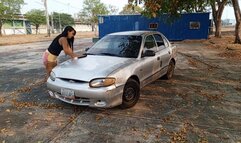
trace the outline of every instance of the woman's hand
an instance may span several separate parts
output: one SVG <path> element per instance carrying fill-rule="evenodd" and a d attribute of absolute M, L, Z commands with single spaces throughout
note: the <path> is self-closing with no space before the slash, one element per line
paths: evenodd
<path fill-rule="evenodd" d="M 72 60 L 77 60 L 78 58 L 78 56 L 77 55 L 73 53 L 73 56 L 71 56 Z"/>

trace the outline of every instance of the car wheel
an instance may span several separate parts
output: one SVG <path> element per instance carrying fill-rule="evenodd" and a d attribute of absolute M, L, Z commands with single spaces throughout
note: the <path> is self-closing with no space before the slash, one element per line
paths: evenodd
<path fill-rule="evenodd" d="M 122 98 L 123 99 L 122 102 L 121 107 L 122 109 L 129 108 L 135 105 L 137 102 L 140 96 L 140 86 L 138 82 L 137 81 L 133 79 L 129 79 L 125 85 Z"/>
<path fill-rule="evenodd" d="M 171 60 L 168 66 L 168 68 L 167 72 L 164 77 L 164 78 L 168 80 L 172 78 L 174 73 L 175 65 L 174 61 L 172 60 Z"/>

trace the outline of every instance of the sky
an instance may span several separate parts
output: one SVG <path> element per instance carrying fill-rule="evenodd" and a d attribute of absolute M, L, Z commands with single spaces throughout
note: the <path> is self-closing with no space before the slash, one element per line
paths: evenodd
<path fill-rule="evenodd" d="M 47 0 L 48 7 L 48 11 L 49 13 L 54 12 L 68 13 L 74 16 L 77 13 L 81 11 L 82 7 L 83 4 L 82 4 L 84 0 Z M 25 4 L 21 9 L 21 11 L 23 14 L 32 9 L 39 9 L 44 10 L 44 4 L 43 0 L 24 0 Z M 118 8 L 119 11 L 121 11 L 123 7 L 127 4 L 128 4 L 128 0 L 99 0 L 103 3 L 107 5 L 112 5 Z"/>
<path fill-rule="evenodd" d="M 48 11 L 49 13 L 54 12 L 58 12 L 71 14 L 71 15 L 75 16 L 75 14 L 82 10 L 82 4 L 84 0 L 47 0 L 48 7 Z M 44 10 L 44 5 L 43 0 L 23 0 L 25 1 L 25 5 L 22 7 L 21 11 L 23 14 L 32 9 L 39 9 Z M 128 3 L 128 0 L 99 0 L 103 3 L 107 5 L 112 5 L 118 8 L 119 12 L 121 11 L 124 6 Z M 234 13 L 232 7 L 226 6 L 223 14 L 222 19 L 235 19 Z M 241 3 L 241 1 L 239 0 L 240 5 Z"/>

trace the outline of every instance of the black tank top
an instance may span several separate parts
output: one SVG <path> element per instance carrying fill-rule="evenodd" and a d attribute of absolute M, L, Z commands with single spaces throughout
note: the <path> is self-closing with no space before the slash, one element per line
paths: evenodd
<path fill-rule="evenodd" d="M 59 39 L 64 36 L 60 35 L 58 35 L 52 42 L 49 47 L 48 50 L 50 53 L 56 56 L 60 56 L 59 55 L 63 49 L 63 48 L 59 43 Z"/>

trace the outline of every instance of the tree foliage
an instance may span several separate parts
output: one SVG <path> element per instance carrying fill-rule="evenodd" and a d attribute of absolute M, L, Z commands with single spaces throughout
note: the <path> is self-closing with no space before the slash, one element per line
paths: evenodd
<path fill-rule="evenodd" d="M 31 10 L 25 14 L 26 18 L 31 22 L 32 26 L 33 24 L 36 28 L 36 35 L 39 27 L 39 26 L 46 23 L 45 12 L 46 11 L 36 9 L 32 9 L 34 10 Z"/>
<path fill-rule="evenodd" d="M 112 14 L 113 15 L 117 14 L 118 10 L 118 8 L 116 6 L 110 5 L 108 7 L 108 14 Z"/>
<path fill-rule="evenodd" d="M 24 3 L 24 0 L 0 0 L 0 35 L 2 35 L 1 30 L 2 30 L 2 26 L 4 22 L 5 21 L 10 19 L 14 19 L 15 15 L 20 13 L 21 5 L 25 4 Z"/>
<path fill-rule="evenodd" d="M 83 10 L 80 12 L 79 16 L 81 16 L 84 21 L 90 24 L 95 23 L 93 24 L 97 24 L 98 20 L 98 17 L 96 16 L 100 15 L 109 14 L 109 13 L 108 9 L 106 5 L 100 2 L 100 0 L 84 0 L 83 5 Z"/>
<path fill-rule="evenodd" d="M 53 24 L 55 25 L 53 25 L 55 28 L 62 29 L 67 26 L 70 25 L 71 25 L 71 26 L 75 24 L 74 19 L 71 15 L 64 13 L 59 13 L 55 12 L 49 17 L 53 17 Z"/>
<path fill-rule="evenodd" d="M 122 10 L 119 14 L 141 14 L 143 10 L 143 9 L 137 5 L 133 6 L 129 5 L 125 5 Z"/>
<path fill-rule="evenodd" d="M 71 26 L 75 24 L 74 22 L 74 18 L 69 14 L 63 13 L 60 14 L 61 20 L 61 24 L 64 28 L 65 27 L 69 25 L 71 25 Z"/>
<path fill-rule="evenodd" d="M 98 22 L 98 15 L 105 15 L 110 13 L 110 11 L 109 11 L 107 6 L 105 4 L 100 2 L 100 0 L 84 0 L 83 4 L 83 8 L 82 11 L 79 12 L 78 16 L 80 21 L 83 23 L 87 24 L 92 25 L 92 31 L 94 31 L 95 27 L 95 26 Z"/>
<path fill-rule="evenodd" d="M 193 12 L 203 12 L 207 11 L 207 6 L 209 5 L 209 1 L 211 0 L 174 0 L 129 0 L 129 4 L 131 5 L 135 5 L 143 3 L 144 5 L 144 9 L 143 14 L 144 14 L 150 17 L 155 17 L 163 13 L 167 13 L 173 16 L 176 16 L 180 14 L 180 13 Z"/>

